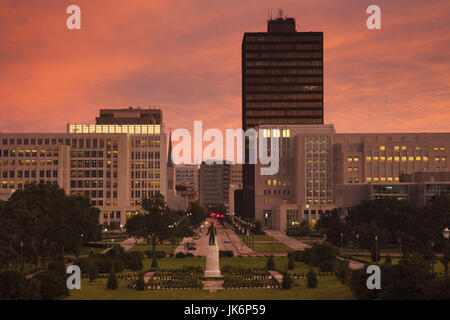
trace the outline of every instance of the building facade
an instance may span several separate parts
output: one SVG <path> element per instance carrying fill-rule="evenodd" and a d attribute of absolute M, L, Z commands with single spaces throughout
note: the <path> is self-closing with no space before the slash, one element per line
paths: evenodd
<path fill-rule="evenodd" d="M 280 14 L 278 18 L 269 20 L 267 24 L 267 32 L 245 33 L 242 44 L 242 128 L 246 130 L 261 125 L 323 124 L 323 32 L 297 32 L 294 18 L 285 18 Z M 250 198 L 243 201 L 253 202 L 255 188 L 254 165 L 246 164 L 244 168 L 244 196 Z M 246 210 L 241 209 L 239 215 L 246 216 L 254 216 L 254 212 L 245 212 L 249 210 L 254 211 L 253 207 Z"/>
<path fill-rule="evenodd" d="M 166 136 L 162 129 L 162 123 L 144 124 L 123 124 L 67 125 L 67 133 L 14 133 L 0 134 L 0 179 L 2 194 L 7 194 L 24 188 L 25 184 L 43 182 L 60 186 L 68 194 L 85 196 L 91 199 L 92 204 L 101 210 L 100 223 L 107 225 L 114 221 L 124 226 L 128 217 L 141 211 L 142 198 L 158 194 L 166 195 L 167 190 L 166 157 Z"/>
<path fill-rule="evenodd" d="M 345 210 L 360 203 L 364 200 L 385 198 L 404 199 L 416 204 L 423 204 L 436 194 L 446 194 L 450 189 L 450 176 L 447 171 L 450 143 L 450 133 L 422 133 L 344 134 L 336 133 L 333 125 L 299 125 L 297 126 L 260 126 L 265 136 L 280 137 L 280 166 L 277 175 L 265 176 L 260 174 L 261 165 L 255 165 L 255 208 L 256 218 L 262 222 L 264 227 L 286 231 L 294 229 L 303 219 L 311 222 L 320 218 L 322 214 L 337 207 Z"/>

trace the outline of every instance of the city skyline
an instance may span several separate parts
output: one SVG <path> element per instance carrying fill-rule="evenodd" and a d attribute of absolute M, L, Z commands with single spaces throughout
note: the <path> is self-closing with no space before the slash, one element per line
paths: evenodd
<path fill-rule="evenodd" d="M 4 74 L 0 82 L 0 131 L 5 132 L 64 132 L 67 123 L 90 123 L 99 108 L 114 108 L 155 105 L 166 113 L 166 131 L 180 127 L 191 129 L 194 120 L 203 120 L 206 127 L 239 128 L 241 120 L 241 45 L 243 33 L 266 31 L 267 8 L 277 9 L 268 1 L 247 1 L 234 11 L 234 2 L 217 2 L 206 7 L 206 1 L 197 1 L 186 4 L 134 1 L 119 10 L 120 2 L 80 1 L 83 25 L 81 31 L 68 31 L 65 27 L 65 8 L 71 3 L 43 1 L 18 4 L 14 1 L 3 1 L 0 17 L 0 34 L 4 40 L 0 46 L 0 65 Z M 437 132 L 448 131 L 449 72 L 448 41 L 449 27 L 445 20 L 450 5 L 437 0 L 426 4 L 416 1 L 378 2 L 382 9 L 382 30 L 368 30 L 365 26 L 366 4 L 350 1 L 343 12 L 341 5 L 328 1 L 308 1 L 300 5 L 294 1 L 280 1 L 277 6 L 284 9 L 284 15 L 297 19 L 297 31 L 324 31 L 324 101 L 325 123 L 333 123 L 339 132 Z M 35 121 L 24 121 L 24 113 Z"/>

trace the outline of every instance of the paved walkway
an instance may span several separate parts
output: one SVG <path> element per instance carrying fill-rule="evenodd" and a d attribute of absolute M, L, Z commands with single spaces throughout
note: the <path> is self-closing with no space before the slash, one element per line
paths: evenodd
<path fill-rule="evenodd" d="M 211 292 L 216 292 L 219 290 L 223 289 L 223 280 L 209 281 L 209 280 L 207 281 L 203 281 L 204 288 L 205 290 L 209 290 Z"/>
<path fill-rule="evenodd" d="M 280 242 L 295 250 L 303 250 L 306 248 L 310 247 L 310 246 L 298 240 L 291 237 L 287 236 L 283 233 L 277 230 L 265 229 L 267 230 L 264 230 L 267 235 L 271 236 Z"/>
<path fill-rule="evenodd" d="M 240 255 L 248 255 L 254 251 L 247 247 L 235 232 L 230 229 L 224 228 L 221 224 L 216 223 L 217 236 L 216 240 L 220 250 L 232 250 L 235 256 Z M 182 252 L 187 253 L 189 252 L 197 256 L 206 256 L 209 238 L 210 237 L 206 235 L 207 231 L 208 225 L 205 224 L 202 235 L 199 240 L 194 240 L 190 237 L 184 238 L 180 245 L 175 249 L 175 254 L 181 251 Z M 192 242 L 196 243 L 197 249 L 195 250 L 186 250 L 184 246 L 186 242 Z M 210 223 L 208 219 L 208 224 Z M 227 240 L 231 242 L 225 241 Z"/>

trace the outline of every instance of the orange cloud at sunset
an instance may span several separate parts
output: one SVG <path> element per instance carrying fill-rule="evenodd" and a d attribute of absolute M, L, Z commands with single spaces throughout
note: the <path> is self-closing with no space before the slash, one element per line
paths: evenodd
<path fill-rule="evenodd" d="M 366 22 L 368 2 L 353 0 L 344 1 L 318 0 L 313 1 L 217 0 L 162 1 L 148 0 L 0 0 L 0 132 L 64 132 L 66 123 L 93 123 L 100 107 L 149 106 L 157 105 L 163 109 L 166 129 L 182 127 L 190 129 L 194 120 L 204 120 L 204 127 L 233 128 L 241 125 L 241 40 L 244 32 L 266 31 L 267 8 L 283 8 L 286 15 L 296 18 L 298 31 L 324 31 L 325 122 L 335 124 L 338 132 L 397 132 L 450 131 L 450 23 L 450 1 L 374 1 L 382 9 L 382 30 L 367 30 Z M 66 7 L 77 3 L 82 9 L 82 29 L 70 31 L 66 28 Z"/>

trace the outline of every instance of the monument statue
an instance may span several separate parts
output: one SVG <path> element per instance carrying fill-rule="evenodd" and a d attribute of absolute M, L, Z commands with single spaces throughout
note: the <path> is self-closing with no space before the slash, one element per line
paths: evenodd
<path fill-rule="evenodd" d="M 206 235 L 209 235 L 209 244 L 207 248 L 206 267 L 205 273 L 205 277 L 221 277 L 221 273 L 219 265 L 219 249 L 218 244 L 216 240 L 217 236 L 217 231 L 213 221 L 211 221 L 207 231 Z"/>
<path fill-rule="evenodd" d="M 208 228 L 206 235 L 210 234 L 209 235 L 209 246 L 214 246 L 216 244 L 215 239 L 216 239 L 217 231 L 215 227 L 213 222 L 211 220 L 210 226 Z"/>

